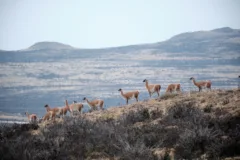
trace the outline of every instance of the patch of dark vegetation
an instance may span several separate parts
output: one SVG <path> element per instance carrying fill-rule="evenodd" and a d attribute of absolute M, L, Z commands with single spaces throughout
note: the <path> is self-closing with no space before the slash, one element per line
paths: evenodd
<path fill-rule="evenodd" d="M 150 118 L 150 114 L 147 108 L 140 108 L 142 109 L 138 109 L 137 111 L 131 111 L 122 115 L 120 118 L 120 121 L 123 123 L 121 124 L 127 125 L 131 125 L 137 122 L 142 122 L 149 119 Z"/>
<path fill-rule="evenodd" d="M 199 102 L 203 103 L 207 101 L 205 99 L 200 99 L 202 100 Z"/>
<path fill-rule="evenodd" d="M 159 155 L 154 151 L 164 149 L 169 150 L 162 155 L 163 159 L 170 159 L 174 157 L 176 159 L 191 159 L 198 158 L 205 155 L 205 159 L 217 159 L 229 156 L 235 156 L 240 155 L 240 125 L 240 118 L 236 117 L 232 117 L 224 111 L 211 111 L 210 115 L 208 111 L 203 111 L 196 106 L 196 103 L 189 101 L 181 101 L 167 108 L 165 115 L 160 111 L 149 110 L 147 107 L 142 107 L 135 111 L 123 114 L 119 119 L 114 119 L 108 120 L 104 119 L 100 119 L 96 121 L 90 121 L 82 117 L 74 118 L 65 116 L 64 123 L 57 123 L 41 128 L 34 124 L 6 126 L 1 126 L 0 131 L 1 138 L 0 141 L 0 159 L 37 159 L 105 159 L 122 159 L 126 160 L 139 159 L 150 160 L 159 159 Z M 29 132 L 38 128 L 39 135 L 33 135 Z M 157 118 L 161 119 L 155 123 L 150 123 Z"/>
<path fill-rule="evenodd" d="M 149 112 L 151 120 L 152 119 L 153 120 L 159 118 L 161 118 L 163 115 L 163 111 L 157 108 L 158 109 L 153 110 Z"/>
<path fill-rule="evenodd" d="M 222 101 L 222 105 L 225 105 L 229 103 L 229 99 L 225 98 L 227 99 L 225 99 Z"/>
<path fill-rule="evenodd" d="M 212 110 L 213 105 L 212 104 L 208 104 L 204 107 L 203 111 L 206 113 L 210 113 Z"/>
<path fill-rule="evenodd" d="M 171 99 L 179 95 L 176 93 L 167 93 L 169 94 L 165 94 L 159 98 L 161 99 L 159 100 L 164 100 Z"/>
<path fill-rule="evenodd" d="M 22 134 L 22 132 L 24 132 L 32 130 L 36 130 L 40 127 L 36 124 L 20 124 L 6 125 L 2 124 L 1 126 L 0 124 L 0 140 L 3 140 L 5 138 L 15 138 Z"/>
<path fill-rule="evenodd" d="M 235 91 L 231 90 L 226 90 L 227 93 L 233 93 Z"/>

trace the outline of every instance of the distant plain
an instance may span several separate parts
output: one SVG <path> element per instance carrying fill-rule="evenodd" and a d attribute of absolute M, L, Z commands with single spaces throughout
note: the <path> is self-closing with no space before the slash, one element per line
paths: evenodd
<path fill-rule="evenodd" d="M 118 106 L 126 103 L 120 96 L 118 89 L 121 88 L 125 91 L 136 90 L 140 90 L 140 101 L 149 98 L 142 79 L 148 79 L 150 83 L 157 83 L 161 84 L 161 96 L 165 93 L 167 85 L 171 83 L 181 83 L 182 91 L 197 90 L 197 89 L 188 78 L 194 77 L 198 80 L 212 80 L 212 89 L 230 89 L 238 87 L 240 79 L 238 77 L 240 69 L 240 40 L 235 38 L 240 36 L 239 30 L 232 30 L 226 33 L 229 28 L 224 28 L 220 30 L 208 32 L 222 35 L 216 39 L 205 38 L 196 40 L 199 44 L 195 45 L 194 41 L 187 38 L 179 40 L 181 44 L 176 41 L 185 34 L 178 35 L 167 41 L 159 43 L 100 49 L 90 49 L 64 48 L 64 44 L 52 42 L 38 43 L 26 50 L 14 51 L 0 51 L 0 120 L 6 115 L 12 115 L 23 116 L 24 112 L 36 113 L 41 117 L 45 112 L 44 104 L 48 104 L 53 107 L 58 106 L 64 106 L 64 100 L 67 99 L 71 104 L 73 100 L 82 102 L 83 97 L 88 97 L 89 99 L 100 98 L 105 101 L 104 107 Z M 220 40 L 229 35 L 235 35 L 233 43 L 229 43 L 232 38 L 224 43 Z M 83 111 L 88 111 L 88 107 L 85 103 Z M 194 37 L 196 33 L 193 32 L 190 38 Z M 195 52 L 190 46 L 196 47 Z M 206 39 L 212 42 L 205 43 Z M 61 50 L 56 48 L 62 46 Z M 212 44 L 212 48 L 207 45 Z M 206 43 L 206 47 L 202 46 Z"/>

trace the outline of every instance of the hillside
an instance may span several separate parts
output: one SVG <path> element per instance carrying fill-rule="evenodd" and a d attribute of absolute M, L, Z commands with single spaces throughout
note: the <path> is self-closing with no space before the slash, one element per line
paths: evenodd
<path fill-rule="evenodd" d="M 74 49 L 72 46 L 56 42 L 39 42 L 37 43 L 36 43 L 28 48 L 27 50 L 55 50 L 70 49 Z"/>
<path fill-rule="evenodd" d="M 0 135 L 0 154 L 2 159 L 104 159 L 174 159 L 194 159 L 198 158 L 205 159 L 223 159 L 227 157 L 240 156 L 240 125 L 240 90 L 234 90 L 214 90 L 210 92 L 179 94 L 164 95 L 163 97 L 142 102 L 135 103 L 125 106 L 113 107 L 103 111 L 96 111 L 72 118 L 67 117 L 62 121 L 45 123 L 37 125 L 33 124 L 29 124 L 8 126 L 1 126 Z"/>
<path fill-rule="evenodd" d="M 240 51 L 240 30 L 236 29 L 232 29 L 228 27 L 224 27 L 226 28 L 213 29 L 215 30 L 207 31 L 202 31 L 183 33 L 175 36 L 166 41 L 158 43 L 155 47 L 156 48 L 163 52 L 172 53 L 179 53 L 191 55 L 200 55 L 204 56 L 221 57 L 226 57 L 226 53 L 230 53 L 231 54 L 235 52 L 236 53 Z"/>

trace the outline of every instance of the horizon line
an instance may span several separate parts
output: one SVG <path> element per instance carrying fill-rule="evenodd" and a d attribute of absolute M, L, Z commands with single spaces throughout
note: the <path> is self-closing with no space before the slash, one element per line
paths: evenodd
<path fill-rule="evenodd" d="M 125 45 L 112 46 L 106 47 L 87 48 L 83 48 L 75 47 L 69 44 L 67 44 L 63 42 L 47 40 L 45 41 L 39 41 L 34 43 L 30 46 L 26 48 L 22 49 L 12 50 L 8 50 L 0 49 L 0 51 L 22 51 L 30 49 L 33 45 L 40 43 L 45 43 L 43 42 L 52 43 L 58 43 L 64 45 L 66 45 L 72 47 L 72 49 L 76 49 L 89 50 L 108 49 L 123 47 L 135 46 L 146 45 L 154 44 L 164 42 L 171 39 L 172 38 L 178 35 L 186 33 L 203 32 L 208 32 L 213 31 L 219 29 L 228 28 L 234 30 L 240 30 L 238 29 L 237 29 L 229 27 L 219 27 L 221 28 L 217 28 L 210 30 L 201 30 L 191 31 L 179 33 L 175 35 L 174 35 L 167 39 L 162 41 L 152 42 L 140 43 Z"/>

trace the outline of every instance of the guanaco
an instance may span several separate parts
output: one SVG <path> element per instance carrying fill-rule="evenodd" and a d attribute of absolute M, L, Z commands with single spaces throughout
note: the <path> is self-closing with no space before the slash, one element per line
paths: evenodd
<path fill-rule="evenodd" d="M 123 92 L 121 88 L 117 91 L 121 92 L 121 96 L 126 100 L 126 104 L 128 104 L 128 101 L 133 98 L 135 98 L 138 103 L 138 101 L 139 91 L 132 91 L 124 93 Z"/>
<path fill-rule="evenodd" d="M 160 84 L 149 84 L 148 80 L 146 79 L 144 79 L 143 82 L 145 82 L 146 89 L 148 90 L 150 98 L 152 95 L 152 94 L 156 92 L 158 94 L 158 98 L 160 96 L 160 92 L 161 86 Z"/>
<path fill-rule="evenodd" d="M 202 89 L 203 88 L 207 88 L 211 90 L 211 81 L 202 81 L 196 82 L 193 76 L 192 78 L 191 76 L 190 80 L 192 80 L 194 85 L 198 87 L 199 89 L 199 93 Z"/>

